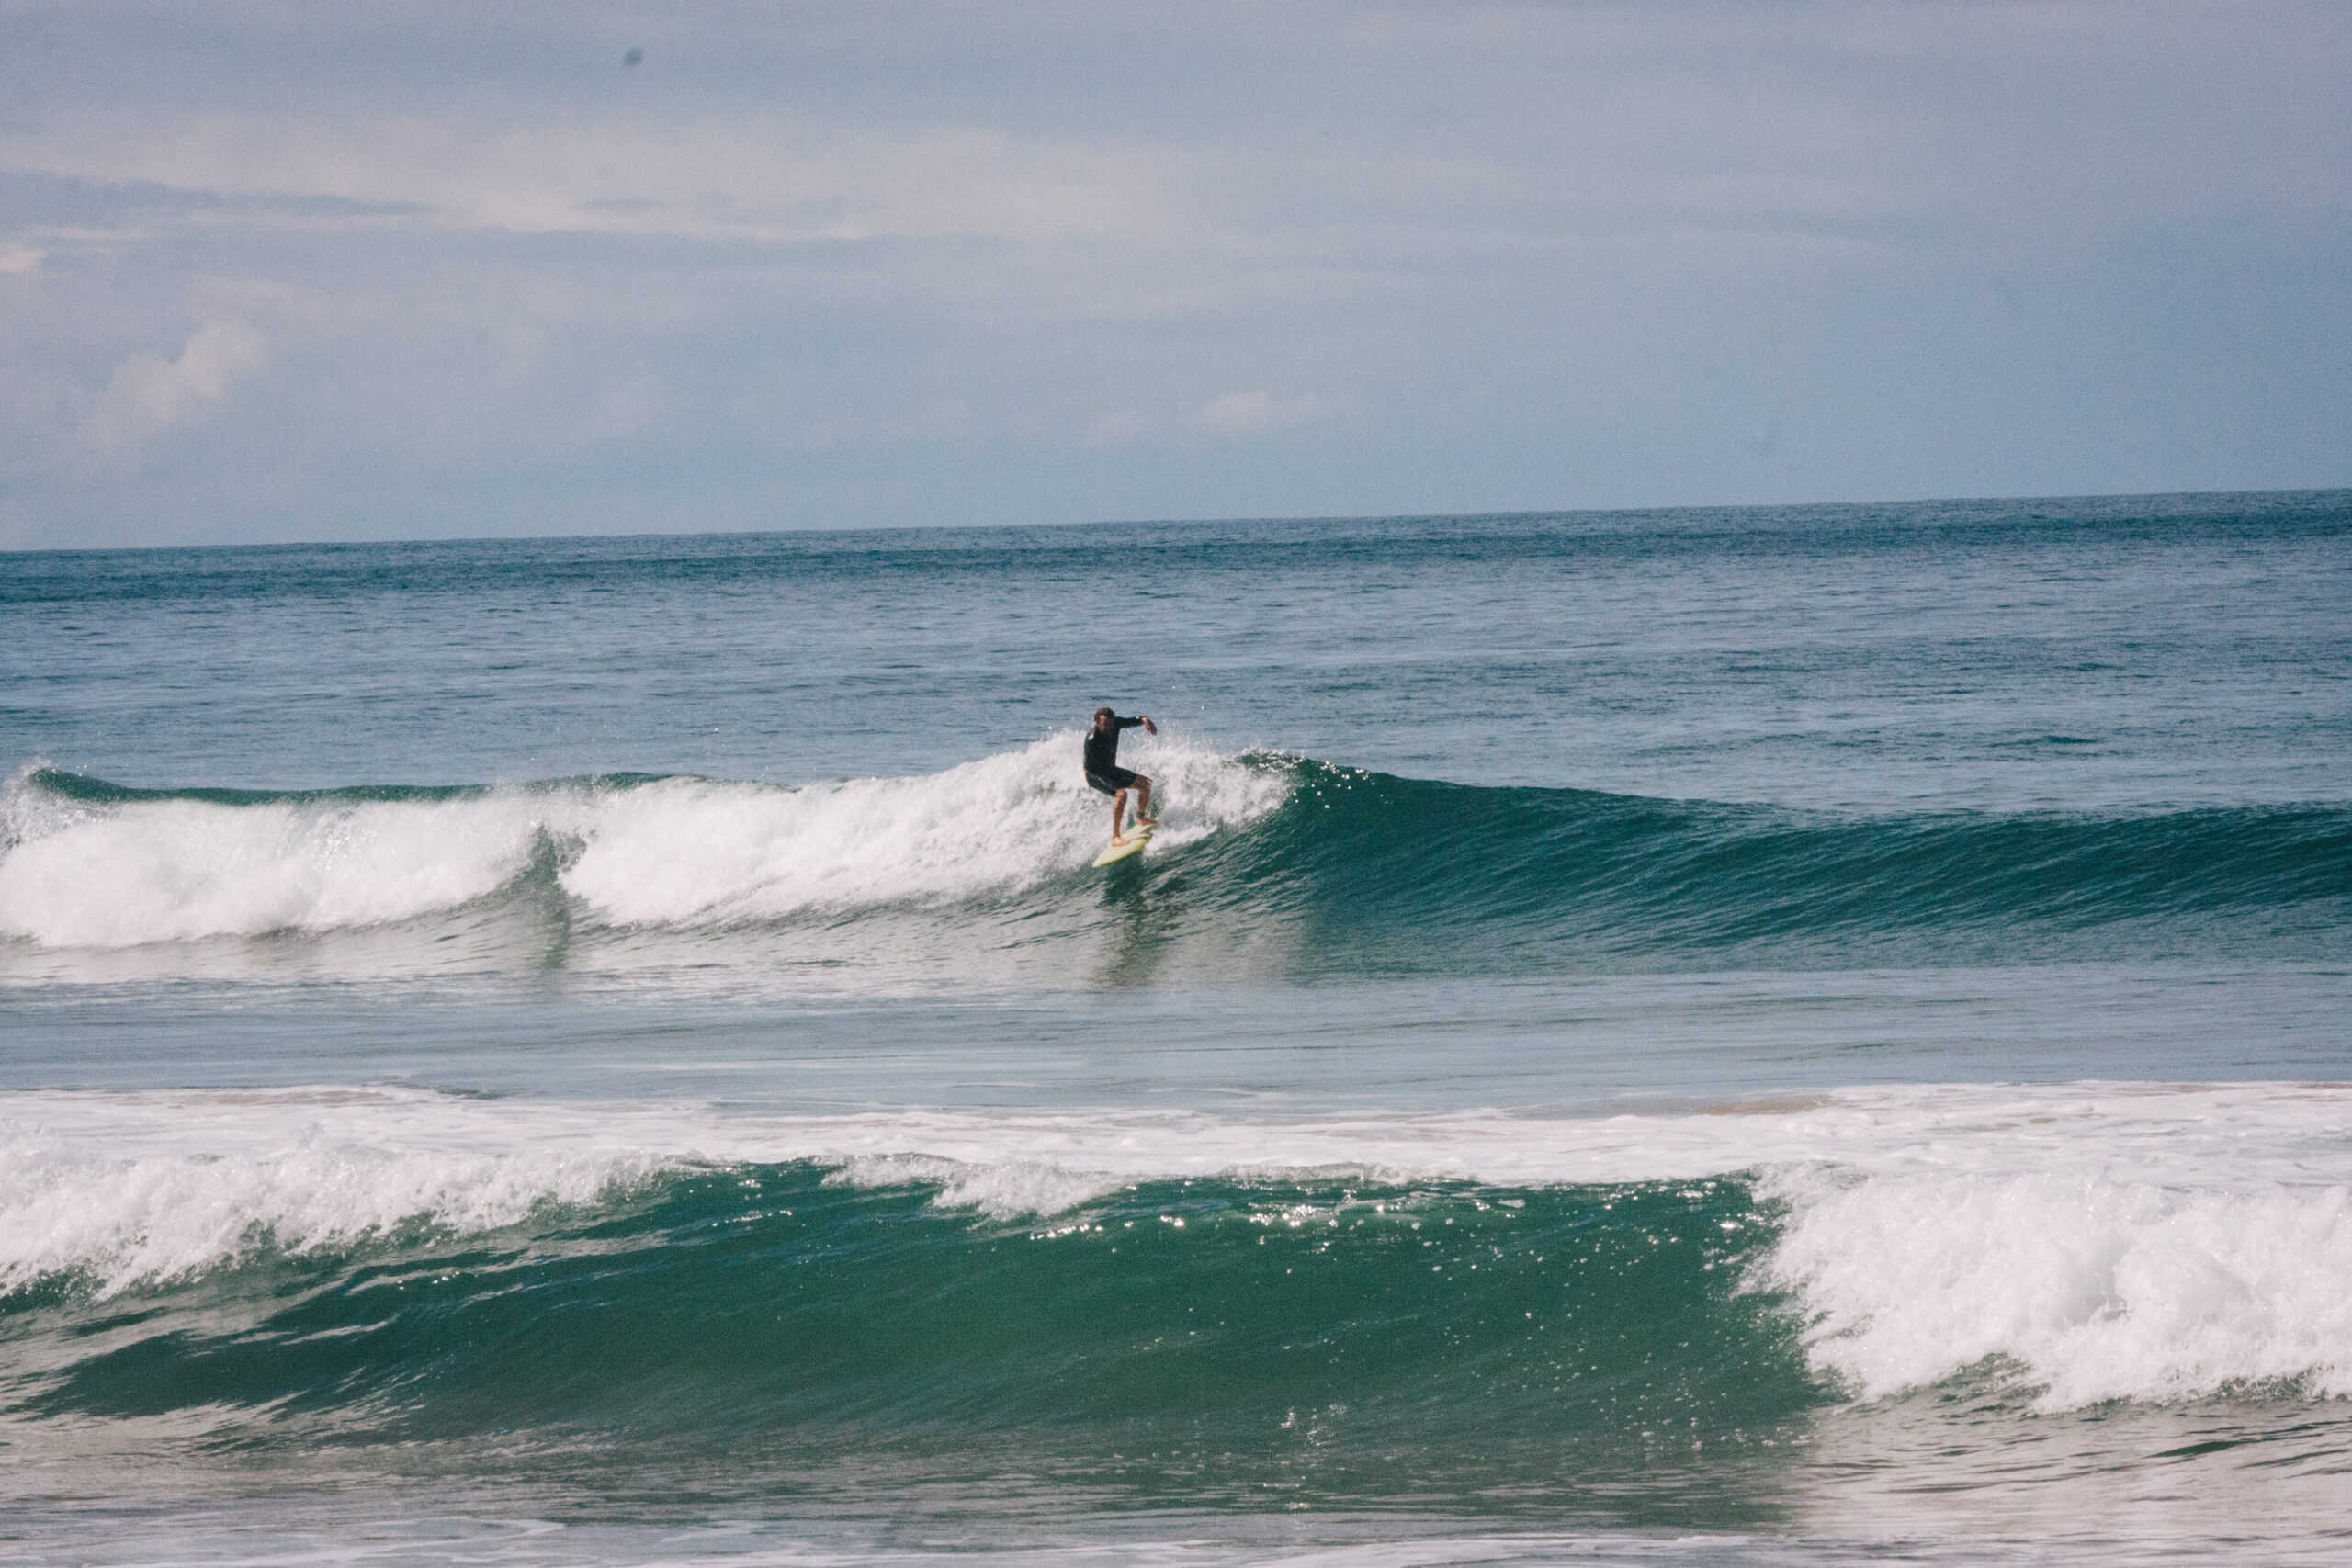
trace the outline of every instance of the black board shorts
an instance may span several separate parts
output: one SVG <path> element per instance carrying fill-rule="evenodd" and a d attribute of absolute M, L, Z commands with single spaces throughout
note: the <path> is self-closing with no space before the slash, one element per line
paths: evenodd
<path fill-rule="evenodd" d="M 1114 795 L 1117 791 L 1132 787 L 1138 776 L 1134 771 L 1124 767 L 1114 767 L 1107 774 L 1089 771 L 1085 775 L 1087 782 L 1093 789 L 1107 795 Z"/>

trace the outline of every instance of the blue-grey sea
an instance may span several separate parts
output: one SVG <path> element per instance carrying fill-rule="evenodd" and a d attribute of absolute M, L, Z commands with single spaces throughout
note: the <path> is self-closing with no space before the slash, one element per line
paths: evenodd
<path fill-rule="evenodd" d="M 1553 514 L 0 554 L 0 1561 L 119 1564 L 1295 1564 L 2339 1563 L 2352 1558 L 2352 491 Z M 1080 732 L 1098 704 L 1155 718 L 1120 754 L 1156 782 L 1162 824 L 1142 855 L 1096 870 L 1110 811 L 1080 776 Z"/>

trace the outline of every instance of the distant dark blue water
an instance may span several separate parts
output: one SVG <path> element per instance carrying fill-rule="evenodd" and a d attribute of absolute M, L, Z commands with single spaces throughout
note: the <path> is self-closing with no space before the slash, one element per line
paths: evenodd
<path fill-rule="evenodd" d="M 899 1562 L 978 1550 L 1034 1562 L 1962 1562 L 2340 1561 L 2352 1391 L 2352 492 L 1592 514 L 0 556 L 0 1489 L 10 1545 L 38 1561 Z M 1079 728 L 1100 702 L 1159 719 L 1122 756 L 1159 781 L 1164 825 L 1144 856 L 1094 871 L 1108 806 L 1078 777 Z"/>

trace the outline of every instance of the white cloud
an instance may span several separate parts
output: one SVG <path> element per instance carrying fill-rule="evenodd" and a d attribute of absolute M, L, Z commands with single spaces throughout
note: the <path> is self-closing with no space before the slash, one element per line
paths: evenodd
<path fill-rule="evenodd" d="M 266 343 L 260 333 L 242 320 L 223 320 L 205 323 L 191 335 L 177 358 L 170 360 L 153 355 L 136 356 L 118 367 L 86 427 L 91 438 L 101 446 L 119 447 L 185 421 L 222 398 L 232 385 L 259 368 L 266 358 Z"/>
<path fill-rule="evenodd" d="M 1231 392 L 1204 404 L 1195 414 L 1193 422 L 1200 430 L 1231 438 L 1269 434 L 1289 429 L 1326 416 L 1330 410 L 1326 400 L 1311 394 L 1280 399 L 1261 389 Z"/>
<path fill-rule="evenodd" d="M 0 245 L 0 275 L 28 274 L 37 269 L 44 260 L 46 253 L 40 250 L 24 246 Z"/>

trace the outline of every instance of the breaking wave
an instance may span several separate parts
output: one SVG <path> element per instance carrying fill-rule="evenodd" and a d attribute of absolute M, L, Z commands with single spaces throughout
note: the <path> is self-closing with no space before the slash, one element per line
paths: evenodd
<path fill-rule="evenodd" d="M 987 1419 L 1026 1419 L 1074 1398 L 1070 1369 L 1091 1365 L 1110 1414 L 1184 1348 L 1259 1370 L 1195 1370 L 1229 1398 L 1361 1402 L 1412 1386 L 1415 1408 L 1554 1407 L 1564 1395 L 1747 1421 L 1835 1397 L 1882 1398 L 1972 1374 L 2026 1391 L 2041 1408 L 2189 1398 L 2251 1385 L 2352 1397 L 2352 1192 L 2324 1171 L 2352 1130 L 2352 1097 L 2339 1085 L 2080 1085 L 1847 1089 L 1808 1100 L 1622 1116 L 1468 1112 L 1275 1121 L 1148 1111 L 733 1116 L 697 1108 L 507 1101 L 401 1089 L 0 1096 L 0 1315 L 138 1296 L 159 1300 L 243 1271 L 272 1329 L 241 1322 L 231 1337 L 318 1332 L 317 1303 L 286 1272 L 327 1292 L 348 1347 L 330 1377 L 299 1356 L 286 1374 L 363 1401 L 399 1379 L 536 1377 L 462 1348 L 544 1340 L 529 1365 L 617 1356 L 647 1379 L 726 1377 L 688 1399 L 735 1399 L 738 1377 L 773 1378 L 776 1412 L 813 1399 L 881 1398 L 866 1364 L 878 1358 L 914 1383 L 978 1379 Z M 247 1358 L 219 1359 L 198 1334 L 174 1343 L 173 1399 L 265 1405 L 287 1391 L 218 1382 Z M 599 1418 L 594 1393 L 565 1384 L 579 1408 L 526 1387 L 502 1396 L 547 1418 Z M 95 1353 L 46 1399 L 129 1398 Z M 803 1328 L 768 1338 L 773 1307 Z"/>
<path fill-rule="evenodd" d="M 2213 942 L 2338 944 L 2352 907 L 2352 811 L 2338 806 L 2236 807 L 2124 814 L 1836 816 L 1555 789 L 1479 787 L 1419 781 L 1265 753 L 1228 755 L 1164 741 L 1141 759 L 1160 782 L 1164 822 L 1151 852 L 1106 878 L 1086 868 L 1105 830 L 1103 803 L 1074 776 L 1072 735 L 927 775 L 789 787 L 687 777 L 613 776 L 511 786 L 362 787 L 297 793 L 134 790 L 36 767 L 0 795 L 0 933 L 34 951 L 89 950 L 516 920 L 560 923 L 571 943 L 752 933 L 763 956 L 837 961 L 897 946 L 908 964 L 1020 950 L 1049 969 L 1054 941 L 1095 934 L 1120 918 L 1119 896 L 1159 899 L 1154 941 L 1276 935 L 1287 971 L 1548 968 L 1582 964 L 1948 962 L 2177 952 Z"/>

